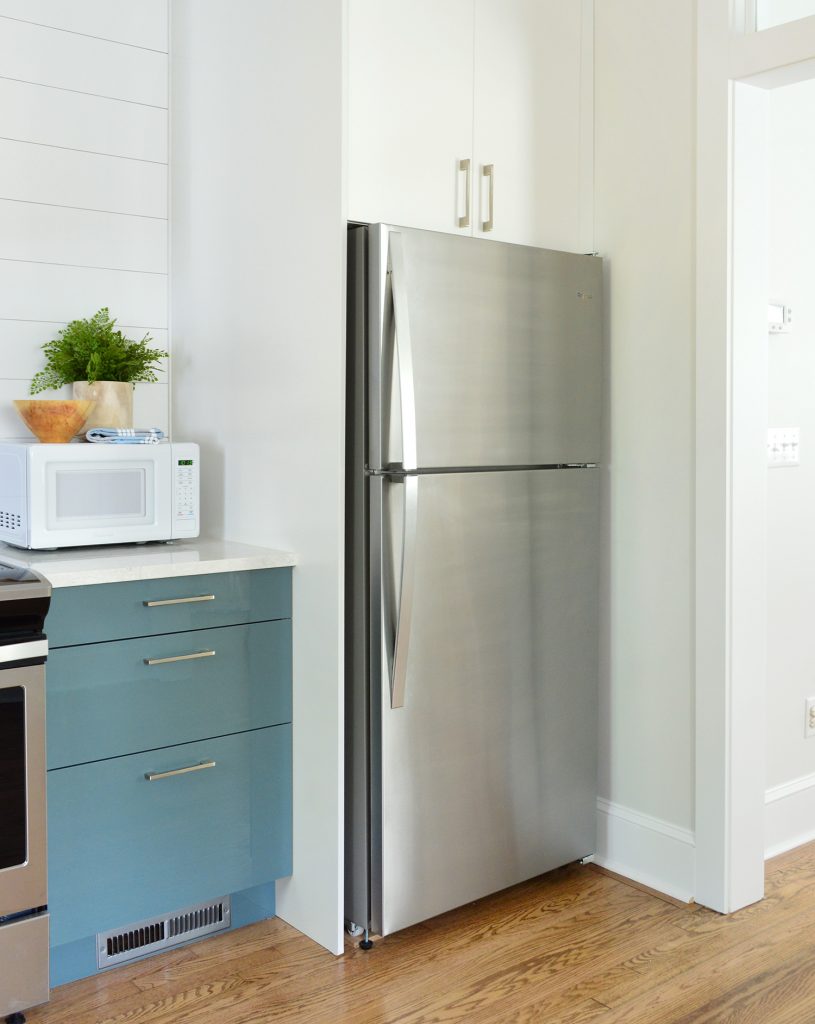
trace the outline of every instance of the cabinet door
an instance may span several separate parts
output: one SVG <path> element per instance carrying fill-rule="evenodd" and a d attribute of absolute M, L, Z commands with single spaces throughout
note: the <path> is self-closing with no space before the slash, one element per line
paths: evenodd
<path fill-rule="evenodd" d="M 388 223 L 451 232 L 472 233 L 469 224 L 459 227 L 459 218 L 465 215 L 466 172 L 459 169 L 459 160 L 472 157 L 473 75 L 473 0 L 349 0 L 349 147 L 348 208 L 350 220 Z"/>
<path fill-rule="evenodd" d="M 49 895 L 52 946 L 57 946 L 115 927 L 262 884 L 291 873 L 291 725 L 283 725 L 52 771 L 48 775 L 48 811 Z"/>
<path fill-rule="evenodd" d="M 499 240 L 573 251 L 589 251 L 590 241 L 581 227 L 581 191 L 590 200 L 591 133 L 584 128 L 591 125 L 591 4 L 583 0 L 475 0 L 474 171 L 478 198 L 474 215 L 475 234 Z M 483 173 L 485 165 L 493 165 L 493 230 L 483 229 L 488 217 L 490 181 Z"/>

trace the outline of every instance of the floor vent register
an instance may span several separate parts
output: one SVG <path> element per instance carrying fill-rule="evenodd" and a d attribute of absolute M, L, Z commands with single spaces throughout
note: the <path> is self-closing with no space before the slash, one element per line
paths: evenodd
<path fill-rule="evenodd" d="M 97 965 L 99 969 L 115 966 L 229 928 L 231 917 L 231 902 L 229 896 L 209 902 L 192 905 L 169 915 L 165 915 L 131 924 L 125 927 L 97 934 Z"/>

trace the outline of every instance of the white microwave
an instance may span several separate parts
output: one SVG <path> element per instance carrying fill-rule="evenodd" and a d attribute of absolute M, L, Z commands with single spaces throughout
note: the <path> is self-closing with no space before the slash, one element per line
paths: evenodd
<path fill-rule="evenodd" d="M 154 445 L 120 445 L 87 443 L 49 444 L 33 443 L 0 443 L 0 541 L 23 548 L 39 549 L 194 538 L 199 535 L 199 448 L 197 444 L 165 442 Z"/>

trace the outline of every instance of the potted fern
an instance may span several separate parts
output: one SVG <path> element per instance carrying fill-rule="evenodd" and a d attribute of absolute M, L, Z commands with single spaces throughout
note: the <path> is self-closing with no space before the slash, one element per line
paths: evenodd
<path fill-rule="evenodd" d="M 36 374 L 31 383 L 30 393 L 34 395 L 46 390 L 57 389 L 71 382 L 75 399 L 90 399 L 96 403 L 84 427 L 84 432 L 96 426 L 132 428 L 133 424 L 132 400 L 135 383 L 157 381 L 157 362 L 169 354 L 159 349 L 148 347 L 152 339 L 148 333 L 139 341 L 128 340 L 116 326 L 116 321 L 110 317 L 109 309 L 104 307 L 89 319 L 72 321 L 58 333 L 57 337 L 42 346 L 46 361 L 45 368 Z"/>

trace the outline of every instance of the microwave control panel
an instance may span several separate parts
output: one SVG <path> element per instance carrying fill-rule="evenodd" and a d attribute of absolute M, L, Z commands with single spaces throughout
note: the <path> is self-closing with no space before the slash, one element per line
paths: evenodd
<path fill-rule="evenodd" d="M 198 536 L 199 530 L 198 516 L 200 488 L 198 446 L 193 444 L 178 444 L 174 443 L 172 447 L 173 457 L 174 490 L 173 537 Z"/>

